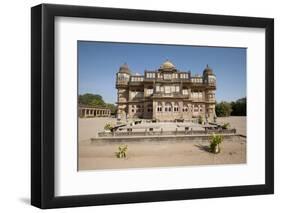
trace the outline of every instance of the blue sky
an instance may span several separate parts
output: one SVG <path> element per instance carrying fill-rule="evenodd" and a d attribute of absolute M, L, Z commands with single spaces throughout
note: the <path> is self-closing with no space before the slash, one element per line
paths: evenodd
<path fill-rule="evenodd" d="M 163 62 L 168 59 L 180 70 L 186 71 L 190 70 L 192 75 L 198 74 L 202 75 L 203 71 L 207 64 L 212 68 L 217 78 L 217 86 L 216 97 L 217 101 L 233 101 L 246 96 L 246 48 L 213 47 L 177 45 L 138 44 L 126 43 L 97 42 L 89 41 L 78 41 L 78 64 L 79 86 L 79 94 L 89 93 L 100 94 L 107 103 L 115 103 L 116 99 L 115 78 L 120 66 L 126 62 L 133 73 L 143 74 L 145 69 L 150 70 L 158 69 Z"/>

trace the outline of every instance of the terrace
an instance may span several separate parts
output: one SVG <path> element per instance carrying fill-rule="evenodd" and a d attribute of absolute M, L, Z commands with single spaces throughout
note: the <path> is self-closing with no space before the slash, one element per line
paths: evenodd
<path fill-rule="evenodd" d="M 133 123 L 118 126 L 109 131 L 98 132 L 98 137 L 114 137 L 137 136 L 174 136 L 197 135 L 205 135 L 203 136 L 214 134 L 212 133 L 227 135 L 231 135 L 236 134 L 236 129 L 224 129 L 221 125 L 215 124 L 202 124 L 191 122 L 164 122 L 150 123 L 143 121 L 138 121 L 136 125 L 133 121 Z"/>

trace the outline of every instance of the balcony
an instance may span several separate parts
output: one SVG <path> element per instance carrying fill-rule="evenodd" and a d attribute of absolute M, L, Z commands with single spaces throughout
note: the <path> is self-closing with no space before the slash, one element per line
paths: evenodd
<path fill-rule="evenodd" d="M 155 93 L 151 96 L 154 98 L 190 98 L 186 95 L 183 95 L 180 93 Z"/>

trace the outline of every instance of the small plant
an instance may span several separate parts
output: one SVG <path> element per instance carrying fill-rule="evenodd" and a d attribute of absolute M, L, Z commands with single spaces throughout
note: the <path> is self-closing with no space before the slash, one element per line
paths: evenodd
<path fill-rule="evenodd" d="M 108 123 L 104 126 L 104 130 L 112 131 L 113 127 L 114 128 L 112 124 Z"/>
<path fill-rule="evenodd" d="M 118 151 L 115 153 L 117 158 L 126 158 L 127 155 L 128 145 L 124 144 L 121 144 L 120 146 L 119 144 Z"/>
<path fill-rule="evenodd" d="M 210 148 L 209 146 L 210 152 L 215 153 L 215 154 L 220 153 L 221 150 L 220 145 L 223 141 L 223 136 L 218 134 L 214 134 L 211 136 L 210 143 Z"/>
<path fill-rule="evenodd" d="M 203 119 L 201 115 L 200 114 L 198 121 L 199 124 L 203 124 Z"/>
<path fill-rule="evenodd" d="M 222 129 L 227 129 L 231 126 L 230 125 L 229 123 L 225 123 L 222 125 Z"/>

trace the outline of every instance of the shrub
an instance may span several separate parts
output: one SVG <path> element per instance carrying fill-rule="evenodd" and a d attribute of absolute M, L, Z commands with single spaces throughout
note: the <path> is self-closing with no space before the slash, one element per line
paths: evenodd
<path fill-rule="evenodd" d="M 210 152 L 215 153 L 219 153 L 221 150 L 220 145 L 223 141 L 223 136 L 218 134 L 214 134 L 211 136 L 210 143 L 210 148 L 209 146 Z"/>
<path fill-rule="evenodd" d="M 108 123 L 104 126 L 104 130 L 108 130 L 112 131 L 113 127 L 113 125 L 109 123 Z"/>
<path fill-rule="evenodd" d="M 228 129 L 230 126 L 230 124 L 228 123 L 224 123 L 222 126 L 223 129 Z"/>
<path fill-rule="evenodd" d="M 115 153 L 117 158 L 126 158 L 127 155 L 128 145 L 124 144 L 121 144 L 120 146 L 119 144 L 118 151 Z"/>

